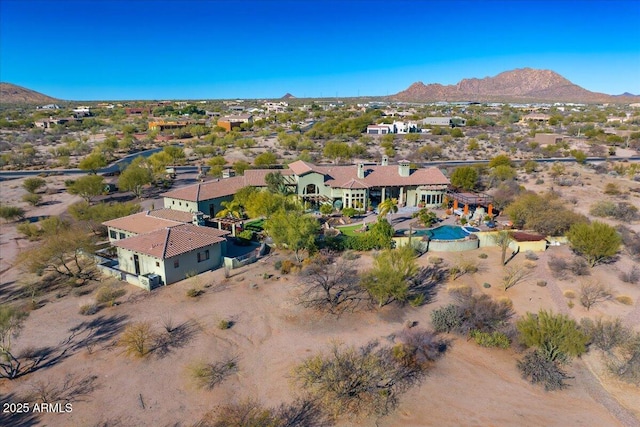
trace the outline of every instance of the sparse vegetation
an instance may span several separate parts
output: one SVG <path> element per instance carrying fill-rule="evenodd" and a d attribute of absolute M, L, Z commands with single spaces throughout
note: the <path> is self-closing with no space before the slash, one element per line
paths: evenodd
<path fill-rule="evenodd" d="M 198 387 L 210 390 L 212 389 L 238 370 L 237 362 L 236 358 L 228 358 L 219 362 L 212 363 L 204 362 L 199 362 L 192 364 L 189 368 L 191 378 L 193 379 Z"/>
<path fill-rule="evenodd" d="M 153 349 L 152 347 L 156 337 L 149 322 L 137 322 L 127 326 L 119 339 L 119 343 L 124 349 L 125 354 L 141 358 L 147 356 Z"/>

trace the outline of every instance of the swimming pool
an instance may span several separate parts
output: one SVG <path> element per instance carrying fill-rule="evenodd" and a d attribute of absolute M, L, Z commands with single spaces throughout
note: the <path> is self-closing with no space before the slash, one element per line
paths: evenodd
<path fill-rule="evenodd" d="M 479 229 L 472 227 L 464 227 L 452 225 L 445 225 L 432 229 L 423 229 L 413 230 L 412 236 L 427 236 L 433 240 L 458 240 L 466 238 L 471 233 L 480 231 Z M 409 231 L 408 229 L 402 229 L 397 231 L 397 234 L 408 235 Z"/>

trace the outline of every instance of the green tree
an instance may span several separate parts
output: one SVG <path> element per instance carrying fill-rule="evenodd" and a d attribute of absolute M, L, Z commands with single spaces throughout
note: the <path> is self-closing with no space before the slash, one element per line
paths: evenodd
<path fill-rule="evenodd" d="M 588 341 L 588 337 L 582 332 L 574 320 L 565 315 L 540 310 L 537 314 L 528 313 L 521 319 L 516 322 L 516 326 L 521 336 L 523 343 L 530 347 L 534 347 L 550 361 L 563 361 L 575 356 L 579 356 L 586 351 L 586 345 Z"/>
<path fill-rule="evenodd" d="M 390 213 L 396 213 L 398 210 L 398 200 L 394 198 L 387 198 L 378 205 L 378 220 L 386 217 Z"/>
<path fill-rule="evenodd" d="M 566 235 L 573 250 L 584 257 L 591 267 L 613 256 L 619 251 L 622 240 L 615 228 L 602 222 L 594 221 L 592 224 L 582 223 L 573 224 Z"/>
<path fill-rule="evenodd" d="M 101 168 L 105 167 L 108 163 L 106 157 L 101 152 L 95 152 L 90 154 L 83 159 L 79 162 L 78 167 L 82 170 L 88 171 L 92 174 L 96 174 Z"/>
<path fill-rule="evenodd" d="M 292 190 L 288 184 L 287 178 L 279 171 L 267 173 L 265 177 L 265 181 L 267 185 L 267 190 L 273 193 L 279 194 L 286 195 L 292 194 Z"/>
<path fill-rule="evenodd" d="M 502 230 L 491 236 L 493 241 L 501 250 L 501 262 L 504 266 L 506 258 L 506 253 L 512 240 L 512 237 L 510 232 L 506 230 Z"/>
<path fill-rule="evenodd" d="M 45 271 L 53 271 L 65 276 L 73 278 L 85 278 L 85 270 L 88 263 L 82 260 L 84 253 L 93 253 L 95 249 L 94 238 L 78 227 L 73 227 L 65 229 L 57 227 L 52 227 L 57 232 L 49 232 L 45 233 L 42 245 L 23 252 L 19 255 L 19 260 L 26 268 L 30 273 L 41 273 Z"/>
<path fill-rule="evenodd" d="M 412 246 L 407 245 L 396 249 L 387 249 L 379 253 L 374 259 L 374 264 L 373 269 L 366 273 L 363 277 L 361 283 L 363 287 L 367 290 L 373 299 L 377 302 L 379 307 L 386 305 L 394 301 L 404 302 L 408 299 L 410 286 L 410 280 L 418 273 L 418 267 L 415 258 L 415 251 Z"/>
<path fill-rule="evenodd" d="M 265 231 L 273 240 L 275 244 L 281 247 L 286 247 L 294 252 L 297 261 L 301 262 L 300 251 L 305 250 L 311 253 L 316 249 L 315 243 L 316 237 L 320 229 L 320 225 L 316 219 L 308 215 L 301 215 L 297 212 L 285 211 L 280 210 L 265 221 Z"/>
<path fill-rule="evenodd" d="M 167 154 L 168 154 L 171 159 L 171 163 L 170 164 L 174 165 L 178 164 L 178 162 L 183 160 L 186 156 L 183 148 L 178 146 L 171 145 L 163 148 L 163 151 Z"/>
<path fill-rule="evenodd" d="M 79 178 L 71 183 L 67 188 L 68 192 L 73 195 L 77 195 L 83 198 L 86 202 L 91 203 L 93 198 L 103 193 L 105 189 L 104 177 L 96 175 L 88 175 Z"/>
<path fill-rule="evenodd" d="M 106 235 L 106 227 L 102 226 L 102 223 L 109 220 L 134 214 L 140 211 L 141 207 L 137 204 L 132 202 L 116 203 L 99 203 L 92 205 L 86 201 L 82 201 L 69 206 L 68 211 L 71 216 L 77 221 L 86 223 L 94 233 L 99 234 Z"/>
<path fill-rule="evenodd" d="M 29 193 L 35 193 L 41 188 L 46 185 L 46 181 L 44 179 L 37 177 L 31 177 L 33 178 L 29 178 L 25 179 L 22 185 L 25 190 Z"/>
<path fill-rule="evenodd" d="M 506 154 L 501 154 L 492 158 L 489 162 L 488 167 L 490 168 L 494 168 L 498 166 L 506 166 L 513 167 L 513 164 L 509 156 L 505 155 Z"/>
<path fill-rule="evenodd" d="M 26 314 L 14 307 L 4 303 L 0 307 L 0 378 L 15 379 L 25 372 L 27 372 L 38 363 L 33 361 L 27 367 L 23 366 L 23 362 L 12 351 L 12 339 L 19 337 Z"/>
<path fill-rule="evenodd" d="M 476 168 L 469 166 L 462 166 L 455 169 L 451 175 L 450 179 L 453 186 L 461 188 L 465 190 L 473 190 L 476 188 L 478 180 L 478 172 Z"/>
<path fill-rule="evenodd" d="M 121 174 L 118 180 L 118 185 L 122 190 L 133 192 L 136 197 L 140 198 L 145 185 L 150 184 L 153 180 L 153 178 L 150 170 L 142 165 L 138 162 L 132 162 Z"/>
<path fill-rule="evenodd" d="M 412 217 L 417 218 L 421 225 L 425 227 L 431 227 L 437 220 L 437 215 L 433 212 L 425 208 L 424 208 L 419 211 L 413 214 Z"/>
<path fill-rule="evenodd" d="M 244 172 L 251 167 L 250 163 L 247 162 L 243 160 L 239 160 L 234 163 L 233 162 L 232 168 L 238 176 L 239 175 L 244 175 Z"/>
<path fill-rule="evenodd" d="M 277 162 L 277 158 L 275 154 L 272 152 L 268 151 L 260 154 L 254 159 L 254 165 L 257 166 L 264 166 L 269 167 L 275 165 Z"/>
<path fill-rule="evenodd" d="M 575 149 L 577 150 L 571 150 L 570 153 L 576 160 L 577 163 L 581 164 L 585 164 L 587 159 L 587 154 L 580 150 Z"/>
<path fill-rule="evenodd" d="M 335 141 L 330 141 L 325 144 L 323 151 L 323 155 L 327 158 L 332 160 L 337 163 L 337 162 L 347 160 L 351 158 L 351 154 L 349 145 L 347 143 Z"/>

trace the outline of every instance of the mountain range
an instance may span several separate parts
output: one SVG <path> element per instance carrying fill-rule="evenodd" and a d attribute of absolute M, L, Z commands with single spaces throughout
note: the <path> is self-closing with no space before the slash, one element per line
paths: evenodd
<path fill-rule="evenodd" d="M 553 71 L 528 68 L 523 68 L 503 72 L 493 77 L 463 79 L 455 85 L 442 85 L 437 83 L 425 84 L 421 82 L 414 83 L 406 89 L 389 97 L 396 101 L 418 102 L 457 101 L 499 102 L 511 101 L 522 102 L 565 102 L 588 103 L 631 103 L 640 101 L 640 96 L 625 93 L 621 95 L 611 95 L 589 91 L 575 84 Z"/>
<path fill-rule="evenodd" d="M 393 101 L 415 102 L 462 101 L 491 102 L 564 102 L 587 103 L 629 103 L 640 102 L 640 95 L 634 95 L 626 92 L 620 95 L 612 95 L 590 91 L 575 84 L 553 71 L 528 68 L 523 68 L 503 72 L 493 77 L 463 79 L 455 85 L 444 85 L 436 83 L 425 84 L 421 82 L 414 83 L 404 90 L 387 98 Z M 0 104 L 47 104 L 61 101 L 43 94 L 14 84 L 0 82 Z M 293 95 L 288 93 L 281 99 L 293 99 Z"/>

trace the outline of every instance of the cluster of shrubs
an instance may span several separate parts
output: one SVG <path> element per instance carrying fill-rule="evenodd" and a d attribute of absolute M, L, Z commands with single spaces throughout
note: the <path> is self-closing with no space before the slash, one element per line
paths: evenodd
<path fill-rule="evenodd" d="M 95 302 L 84 304 L 79 308 L 79 313 L 83 315 L 92 315 L 98 312 L 102 307 L 111 307 L 115 305 L 118 298 L 126 294 L 126 289 L 113 283 L 107 283 L 98 288 L 95 298 Z"/>
<path fill-rule="evenodd" d="M 606 201 L 600 201 L 591 206 L 590 211 L 591 215 L 599 217 L 610 217 L 622 221 L 629 222 L 639 219 L 640 215 L 637 207 L 626 202 L 617 202 Z"/>
<path fill-rule="evenodd" d="M 583 258 L 577 257 L 568 260 L 562 257 L 551 256 L 548 262 L 548 266 L 556 278 L 562 279 L 566 277 L 568 271 L 577 276 L 586 276 L 590 274 L 590 270 L 587 262 Z"/>

